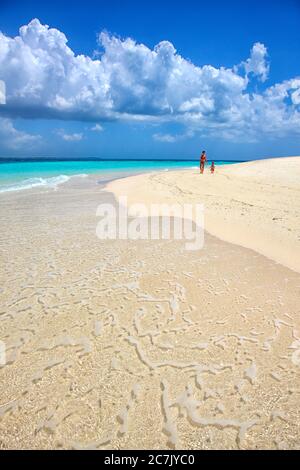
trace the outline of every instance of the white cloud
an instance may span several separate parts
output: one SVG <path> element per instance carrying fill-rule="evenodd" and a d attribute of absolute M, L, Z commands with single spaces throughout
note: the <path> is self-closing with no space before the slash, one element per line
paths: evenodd
<path fill-rule="evenodd" d="M 38 117 L 97 122 L 108 120 L 128 120 L 159 123 L 171 121 L 184 124 L 190 132 L 198 132 L 228 138 L 254 139 L 262 134 L 300 132 L 299 101 L 300 87 L 299 78 L 280 83 L 260 93 L 250 93 L 248 89 L 249 81 L 253 75 L 264 81 L 268 77 L 267 48 L 261 43 L 254 44 L 249 59 L 230 69 L 222 67 L 216 68 L 210 65 L 199 67 L 180 56 L 170 42 L 162 41 L 153 50 L 130 39 L 123 40 L 105 33 L 99 34 L 99 42 L 104 52 L 93 58 L 83 55 L 77 55 L 68 47 L 65 35 L 56 29 L 43 25 L 36 19 L 20 29 L 19 37 L 11 38 L 0 33 L 0 79 L 7 83 L 7 103 L 0 111 L 10 117 L 20 116 L 26 118 Z M 78 133 L 77 140 L 82 138 Z"/>
<path fill-rule="evenodd" d="M 38 135 L 33 135 L 16 129 L 10 119 L 0 117 L 0 140 L 3 147 L 9 148 L 15 150 L 21 149 L 26 146 L 26 150 L 27 149 L 36 145 L 40 141 L 41 137 Z"/>
<path fill-rule="evenodd" d="M 91 131 L 98 132 L 102 132 L 104 130 L 102 126 L 99 124 L 97 124 L 91 128 Z"/>
<path fill-rule="evenodd" d="M 256 42 L 251 50 L 251 54 L 249 59 L 242 63 L 248 76 L 251 72 L 252 73 L 260 78 L 260 80 L 264 82 L 268 78 L 269 70 L 269 65 L 267 61 L 267 49 L 262 43 Z"/>
<path fill-rule="evenodd" d="M 63 129 L 61 129 L 57 131 L 57 134 L 64 140 L 68 142 L 72 142 L 81 141 L 83 138 L 83 134 L 81 133 L 74 133 L 70 134 L 66 133 Z"/>

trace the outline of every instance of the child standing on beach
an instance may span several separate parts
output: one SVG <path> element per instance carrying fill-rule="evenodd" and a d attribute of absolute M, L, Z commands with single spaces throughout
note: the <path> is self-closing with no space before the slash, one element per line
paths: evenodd
<path fill-rule="evenodd" d="M 203 151 L 200 158 L 200 174 L 203 174 L 204 172 L 205 163 L 207 160 L 206 153 L 207 152 Z"/>
<path fill-rule="evenodd" d="M 211 164 L 211 169 L 210 167 L 211 174 L 214 174 L 215 168 L 214 160 Z"/>

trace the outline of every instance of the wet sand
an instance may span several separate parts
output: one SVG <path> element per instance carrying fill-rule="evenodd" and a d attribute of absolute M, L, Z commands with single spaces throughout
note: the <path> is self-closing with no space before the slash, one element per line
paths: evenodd
<path fill-rule="evenodd" d="M 0 195 L 0 239 L 1 261 L 0 338 L 6 344 L 7 362 L 0 370 L 0 447 L 4 449 L 168 449 L 300 449 L 300 327 L 299 304 L 300 274 L 249 249 L 231 244 L 206 234 L 204 249 L 196 252 L 186 251 L 184 241 L 153 241 L 99 240 L 96 236 L 96 207 L 102 201 L 115 203 L 112 194 L 103 191 L 93 177 L 64 184 L 55 191 L 38 190 Z"/>

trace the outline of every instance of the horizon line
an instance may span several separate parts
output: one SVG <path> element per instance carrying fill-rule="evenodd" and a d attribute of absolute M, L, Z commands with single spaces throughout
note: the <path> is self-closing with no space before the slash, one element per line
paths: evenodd
<path fill-rule="evenodd" d="M 167 162 L 199 162 L 199 158 L 195 159 L 178 159 L 156 158 L 145 158 L 141 159 L 137 158 L 129 158 L 123 159 L 114 158 L 82 157 L 75 158 L 57 157 L 33 157 L 29 158 L 23 157 L 0 157 L 0 163 L 30 162 L 34 161 L 37 162 L 51 162 L 62 161 L 66 162 L 83 161 L 99 161 L 103 162 L 107 161 L 122 162 L 134 161 L 139 162 L 151 162 L 155 161 L 160 162 L 166 161 Z M 251 160 L 240 160 L 220 159 L 214 158 L 216 159 L 209 159 L 209 161 L 213 161 L 238 162 L 246 162 Z"/>

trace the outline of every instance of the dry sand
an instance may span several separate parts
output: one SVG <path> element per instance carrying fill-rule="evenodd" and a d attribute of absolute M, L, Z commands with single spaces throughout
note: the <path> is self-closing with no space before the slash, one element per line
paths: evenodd
<path fill-rule="evenodd" d="M 300 157 L 285 158 L 256 161 L 240 164 L 217 167 L 214 175 L 210 174 L 208 165 L 204 175 L 200 175 L 198 170 L 176 171 L 134 176 L 127 179 L 113 182 L 107 186 L 116 196 L 126 195 L 130 204 L 136 202 L 149 204 L 165 202 L 170 204 L 175 203 L 203 203 L 205 210 L 205 229 L 210 233 L 226 241 L 250 248 L 300 273 Z"/>
<path fill-rule="evenodd" d="M 130 449 L 256 449 L 300 449 L 300 339 L 299 274 L 253 251 L 206 235 L 204 249 L 196 252 L 185 251 L 185 241 L 101 241 L 96 236 L 96 207 L 101 202 L 114 202 L 111 194 L 102 191 L 93 177 L 61 186 L 57 191 L 31 191 L 2 195 L 0 201 L 0 241 L 1 257 L 0 288 L 0 339 L 6 343 L 8 363 L 0 369 L 0 447 L 6 449 L 18 448 L 49 449 L 65 448 Z M 229 192 L 238 186 L 251 198 L 245 187 L 247 182 L 256 187 L 250 176 L 231 175 L 229 169 L 217 169 L 217 175 L 204 175 L 200 188 L 198 175 L 193 171 L 148 175 L 113 183 L 114 192 L 120 187 L 134 199 L 134 182 L 147 181 L 150 193 L 154 184 L 167 197 L 185 199 L 183 181 L 189 181 L 188 198 L 197 190 L 210 195 L 214 187 L 230 178 L 215 214 L 221 214 L 221 205 L 229 208 Z M 298 219 L 284 212 L 280 198 L 274 209 L 293 229 Z M 169 196 L 164 182 L 173 179 L 179 189 L 171 187 Z M 297 187 L 292 191 L 290 183 L 286 182 L 287 191 L 297 200 Z M 244 216 L 249 220 L 253 210 L 247 207 Z M 284 222 L 277 235 L 288 232 Z M 218 201 L 216 192 L 210 206 L 215 207 Z M 272 197 L 274 181 L 268 186 Z M 256 205 L 258 196 L 254 194 L 251 199 Z M 243 201 L 239 193 L 234 199 Z M 145 189 L 138 195 L 145 198 Z"/>

